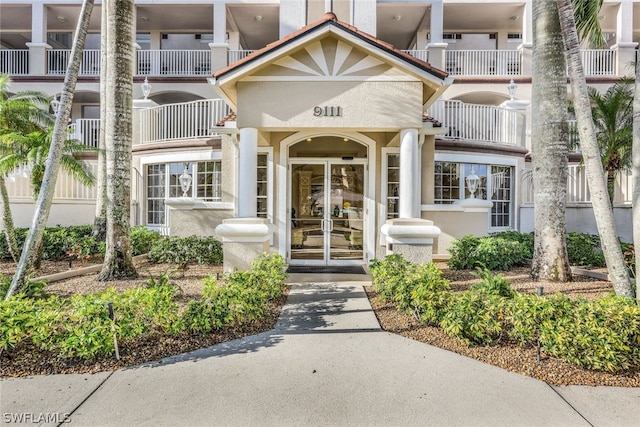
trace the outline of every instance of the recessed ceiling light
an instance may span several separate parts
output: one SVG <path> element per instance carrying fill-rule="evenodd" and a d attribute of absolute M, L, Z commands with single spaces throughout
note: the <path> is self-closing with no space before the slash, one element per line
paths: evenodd
<path fill-rule="evenodd" d="M 148 22 L 150 19 L 146 16 L 141 16 L 140 19 L 141 20 L 145 22 Z"/>
<path fill-rule="evenodd" d="M 261 15 L 257 15 L 256 17 L 255 15 L 255 20 L 259 22 L 263 20 L 263 17 Z"/>
<path fill-rule="evenodd" d="M 401 20 L 402 16 L 400 15 L 396 15 L 392 18 L 397 21 Z"/>
<path fill-rule="evenodd" d="M 510 16 L 510 20 L 514 21 L 519 19 L 519 16 L 517 15 L 512 15 L 514 16 Z"/>
<path fill-rule="evenodd" d="M 57 16 L 57 20 L 60 22 L 66 22 L 66 18 L 63 16 Z"/>

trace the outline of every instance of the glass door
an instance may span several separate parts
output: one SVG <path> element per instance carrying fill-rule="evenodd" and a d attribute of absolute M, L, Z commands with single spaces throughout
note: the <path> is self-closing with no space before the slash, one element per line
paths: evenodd
<path fill-rule="evenodd" d="M 364 164 L 356 164 L 350 162 L 313 159 L 300 163 L 291 163 L 290 173 L 290 262 L 294 264 L 313 264 L 317 265 L 338 264 L 359 264 L 363 262 L 364 256 L 363 228 L 364 218 Z"/>

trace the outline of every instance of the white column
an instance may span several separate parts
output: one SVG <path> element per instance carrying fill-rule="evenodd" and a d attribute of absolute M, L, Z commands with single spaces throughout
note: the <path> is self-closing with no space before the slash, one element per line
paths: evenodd
<path fill-rule="evenodd" d="M 226 2 L 223 0 L 221 1 L 216 1 L 214 4 L 214 23 L 213 28 L 214 32 L 213 37 L 213 44 L 226 44 Z"/>
<path fill-rule="evenodd" d="M 243 218 L 254 218 L 257 214 L 257 155 L 258 133 L 256 128 L 240 128 L 239 155 L 239 166 L 238 177 L 239 181 L 238 190 L 238 217 Z"/>
<path fill-rule="evenodd" d="M 414 218 L 418 208 L 416 199 L 416 193 L 414 190 L 415 181 L 419 168 L 419 158 L 418 133 L 417 129 L 403 129 L 400 134 L 400 183 L 399 206 L 399 218 Z"/>
<path fill-rule="evenodd" d="M 436 0 L 431 3 L 430 16 L 430 43 L 443 43 L 443 4 L 442 0 Z"/>
<path fill-rule="evenodd" d="M 533 33 L 532 26 L 533 28 L 532 7 L 532 0 L 527 0 L 524 5 L 523 11 L 522 22 L 522 42 L 525 46 L 527 45 L 531 45 L 533 40 Z"/>
<path fill-rule="evenodd" d="M 629 64 L 635 62 L 635 49 L 638 43 L 633 42 L 634 15 L 633 12 L 633 0 L 623 0 L 619 6 L 617 15 L 616 36 L 616 43 L 613 47 L 617 52 L 616 76 L 621 77 L 626 76 L 632 78 L 634 77 L 635 71 L 634 67 L 630 67 Z"/>
<path fill-rule="evenodd" d="M 306 2 L 305 0 L 288 0 L 280 2 L 280 15 L 279 38 L 282 38 L 291 33 L 305 26 L 307 13 Z"/>
<path fill-rule="evenodd" d="M 351 21 L 355 27 L 364 32 L 376 36 L 377 32 L 377 7 L 376 0 L 352 0 L 352 14 Z M 338 19 L 345 20 L 339 16 Z"/>
<path fill-rule="evenodd" d="M 43 2 L 36 1 L 32 3 L 32 28 L 31 43 L 46 43 L 47 39 L 47 31 L 46 8 Z"/>

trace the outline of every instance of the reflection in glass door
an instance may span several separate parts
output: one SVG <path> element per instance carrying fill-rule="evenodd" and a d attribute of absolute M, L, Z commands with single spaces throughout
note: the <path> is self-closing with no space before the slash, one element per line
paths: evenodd
<path fill-rule="evenodd" d="M 293 263 L 328 264 L 360 263 L 364 260 L 363 242 L 364 164 L 355 164 L 351 162 L 309 161 L 304 163 L 296 163 L 291 165 L 290 222 L 290 258 Z"/>

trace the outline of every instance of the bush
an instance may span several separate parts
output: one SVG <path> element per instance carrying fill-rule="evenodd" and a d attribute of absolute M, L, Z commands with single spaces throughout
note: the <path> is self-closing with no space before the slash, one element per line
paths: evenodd
<path fill-rule="evenodd" d="M 592 267 L 602 267 L 606 266 L 604 256 L 601 249 L 599 236 L 575 232 L 570 232 L 567 236 L 567 250 L 570 264 L 574 265 Z"/>
<path fill-rule="evenodd" d="M 191 263 L 202 264 L 221 265 L 223 260 L 222 243 L 212 237 L 191 236 L 186 238 L 176 237 L 169 237 L 156 240 L 152 245 L 148 253 L 148 257 L 151 262 L 158 263 L 171 263 L 183 265 Z"/>
<path fill-rule="evenodd" d="M 132 255 L 134 256 L 146 254 L 150 251 L 154 243 L 162 238 L 160 233 L 151 230 L 144 226 L 139 225 L 131 228 L 131 241 Z"/>
<path fill-rule="evenodd" d="M 532 258 L 534 249 L 534 232 L 526 233 L 522 233 L 515 231 L 503 231 L 491 235 L 493 237 L 511 241 L 516 241 L 522 244 L 526 254 L 526 258 Z"/>
<path fill-rule="evenodd" d="M 437 273 L 431 271 L 431 279 L 414 282 L 409 280 L 419 269 L 396 254 L 372 263 L 371 272 L 374 285 L 383 297 L 395 301 L 399 310 L 407 311 L 407 304 L 425 324 L 439 325 L 445 333 L 458 337 L 466 343 L 486 345 L 502 339 L 513 341 L 522 346 L 533 346 L 539 340 L 543 349 L 547 354 L 587 369 L 614 372 L 640 366 L 640 306 L 636 305 L 634 300 L 622 297 L 603 298 L 596 301 L 572 300 L 561 294 L 550 296 L 539 296 L 512 291 L 508 282 L 500 275 L 496 275 L 485 269 L 479 269 L 477 275 L 483 281 L 462 293 L 452 293 L 445 282 L 439 282 Z"/>
<path fill-rule="evenodd" d="M 273 297 L 282 295 L 286 276 L 283 272 L 284 260 L 278 255 L 264 256 L 257 258 L 250 271 L 229 273 L 226 283 L 218 283 L 211 277 L 206 280 L 202 299 L 191 301 L 182 313 L 175 299 L 181 291 L 164 276 L 142 287 L 119 292 L 112 288 L 100 293 L 62 298 L 53 296 L 46 299 L 33 299 L 22 295 L 0 302 L 0 350 L 9 350 L 26 341 L 41 349 L 56 352 L 65 357 L 79 357 L 86 360 L 113 355 L 113 337 L 115 333 L 122 346 L 141 336 L 151 337 L 160 334 L 177 334 L 185 331 L 190 332 L 207 333 L 230 324 L 239 324 L 257 319 L 267 312 L 269 302 Z M 114 319 L 108 317 L 107 302 L 113 303 Z"/>
<path fill-rule="evenodd" d="M 470 235 L 466 235 L 462 239 L 454 241 L 449 250 L 451 257 L 448 262 L 450 268 L 455 270 L 468 269 L 474 269 L 480 267 L 492 270 L 506 270 L 514 266 L 523 265 L 528 257 L 528 249 L 524 244 L 514 240 L 508 240 L 496 237 L 486 237 L 478 238 Z"/>

